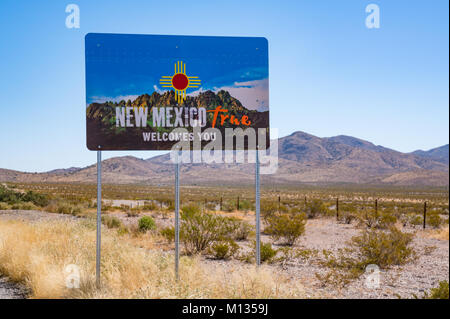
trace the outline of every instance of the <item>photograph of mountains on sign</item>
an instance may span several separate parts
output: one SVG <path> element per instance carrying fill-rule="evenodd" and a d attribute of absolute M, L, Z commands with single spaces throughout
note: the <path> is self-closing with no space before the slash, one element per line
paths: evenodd
<path fill-rule="evenodd" d="M 176 143 L 183 141 L 193 145 L 197 139 L 201 148 L 210 143 L 219 143 L 221 149 L 236 149 L 238 143 L 234 140 L 230 143 L 225 142 L 226 135 L 253 131 L 254 140 L 261 149 L 269 148 L 268 42 L 265 38 L 249 37 L 170 36 L 156 35 L 99 34 L 90 33 L 85 38 L 86 70 L 86 113 L 87 147 L 91 150 L 170 150 Z M 248 136 L 246 136 L 244 149 L 255 149 Z"/>

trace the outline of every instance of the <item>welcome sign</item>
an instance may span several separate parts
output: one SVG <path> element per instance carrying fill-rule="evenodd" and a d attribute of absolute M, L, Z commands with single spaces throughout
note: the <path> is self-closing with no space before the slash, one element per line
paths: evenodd
<path fill-rule="evenodd" d="M 91 150 L 170 150 L 178 141 L 186 141 L 192 144 L 192 149 L 202 148 L 209 143 L 219 143 L 221 149 L 254 149 L 250 139 L 254 137 L 261 150 L 269 147 L 269 113 L 268 44 L 266 38 L 246 37 L 218 37 L 108 34 L 90 33 L 85 36 L 86 72 L 86 107 L 87 147 Z M 244 143 L 239 144 L 232 139 L 239 135 L 244 136 Z M 225 139 L 232 136 L 231 143 Z"/>

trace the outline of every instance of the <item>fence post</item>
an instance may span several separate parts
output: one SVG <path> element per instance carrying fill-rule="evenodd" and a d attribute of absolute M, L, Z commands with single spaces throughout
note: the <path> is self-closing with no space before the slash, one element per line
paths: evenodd
<path fill-rule="evenodd" d="M 239 211 L 239 195 L 237 198 L 237 211 Z"/>
<path fill-rule="evenodd" d="M 281 201 L 281 197 L 279 194 L 278 199 L 278 213 L 280 213 Z"/>
<path fill-rule="evenodd" d="M 378 217 L 378 199 L 375 199 L 375 216 Z"/>
<path fill-rule="evenodd" d="M 426 229 L 426 217 L 427 207 L 427 203 L 425 200 L 424 204 L 423 219 L 423 229 Z"/>
<path fill-rule="evenodd" d="M 336 220 L 339 220 L 339 198 L 336 198 Z"/>
<path fill-rule="evenodd" d="M 220 201 L 220 210 L 221 212 L 223 208 L 222 205 L 223 199 L 221 196 Z"/>

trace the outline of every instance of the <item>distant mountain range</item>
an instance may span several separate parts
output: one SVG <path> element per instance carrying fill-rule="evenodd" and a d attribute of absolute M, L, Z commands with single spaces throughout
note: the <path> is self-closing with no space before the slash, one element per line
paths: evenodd
<path fill-rule="evenodd" d="M 279 139 L 279 167 L 277 173 L 272 175 L 262 175 L 262 183 L 285 184 L 293 185 L 306 183 L 321 184 L 349 183 L 358 184 L 420 186 L 449 186 L 449 144 L 427 151 L 417 151 L 410 153 L 403 153 L 350 136 L 340 136 L 321 138 L 300 131 Z M 115 157 L 102 162 L 102 177 L 104 182 L 118 184 L 133 183 L 157 185 L 173 182 L 173 166 L 169 161 L 169 153 L 147 159 L 139 159 L 131 156 Z M 186 185 L 201 184 L 252 184 L 254 176 L 254 164 L 181 164 L 181 182 Z M 0 181 L 23 182 L 65 182 L 94 183 L 96 179 L 96 164 L 81 168 L 59 169 L 43 173 L 26 173 L 0 168 Z"/>

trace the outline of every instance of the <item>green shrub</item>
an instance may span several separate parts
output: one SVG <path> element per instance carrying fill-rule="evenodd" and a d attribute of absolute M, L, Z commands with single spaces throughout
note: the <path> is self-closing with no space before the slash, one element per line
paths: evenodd
<path fill-rule="evenodd" d="M 120 228 L 122 225 L 121 221 L 116 217 L 112 216 L 104 215 L 101 219 L 103 224 L 107 226 L 109 228 Z"/>
<path fill-rule="evenodd" d="M 181 217 L 180 237 L 184 244 L 186 253 L 191 254 L 202 252 L 209 247 L 209 245 L 215 241 L 226 239 L 231 235 L 229 231 L 231 223 L 225 218 L 218 215 L 207 213 L 202 213 L 195 209 L 185 209 L 184 207 Z"/>
<path fill-rule="evenodd" d="M 392 226 L 397 222 L 397 218 L 395 214 L 390 210 L 378 212 L 373 209 L 369 209 L 359 215 L 360 223 L 364 225 L 368 228 L 388 229 Z"/>
<path fill-rule="evenodd" d="M 228 259 L 234 256 L 239 249 L 239 247 L 237 243 L 230 239 L 226 240 L 215 242 L 211 245 L 210 249 L 210 253 L 217 259 Z"/>
<path fill-rule="evenodd" d="M 261 262 L 267 262 L 269 263 L 273 261 L 273 259 L 277 254 L 277 250 L 273 249 L 271 244 L 269 243 L 265 243 L 261 242 L 260 248 L 260 252 Z"/>
<path fill-rule="evenodd" d="M 272 201 L 261 201 L 261 204 L 260 211 L 263 218 L 266 219 L 271 216 L 278 211 L 278 205 L 276 202 Z"/>
<path fill-rule="evenodd" d="M 234 239 L 238 241 L 248 240 L 247 239 L 250 234 L 252 228 L 250 224 L 244 221 L 240 221 L 234 233 Z"/>
<path fill-rule="evenodd" d="M 425 294 L 424 299 L 449 299 L 449 285 L 448 281 L 441 281 L 438 287 L 434 288 L 431 289 L 430 292 Z"/>
<path fill-rule="evenodd" d="M 414 250 L 410 246 L 413 238 L 413 234 L 404 233 L 393 227 L 387 231 L 377 230 L 365 230 L 360 236 L 352 237 L 352 245 L 356 253 L 357 253 L 360 266 L 364 268 L 370 264 L 375 264 L 382 268 L 388 268 L 393 265 L 401 265 L 408 262 L 414 254 Z"/>
<path fill-rule="evenodd" d="M 129 233 L 129 232 L 128 228 L 122 225 L 118 228 L 117 233 L 120 236 L 122 236 Z"/>
<path fill-rule="evenodd" d="M 42 207 L 43 207 L 49 204 L 49 200 L 48 196 L 30 191 L 28 191 L 28 192 L 22 195 L 22 201 L 27 202 L 31 202 L 36 205 Z"/>
<path fill-rule="evenodd" d="M 160 232 L 160 235 L 164 237 L 169 243 L 173 242 L 175 238 L 175 229 L 172 225 L 172 227 L 167 227 L 163 228 Z"/>
<path fill-rule="evenodd" d="M 313 199 L 312 201 L 308 202 L 305 208 L 305 212 L 308 219 L 316 218 L 317 217 L 321 215 L 326 215 L 328 214 L 328 210 L 327 208 L 321 200 L 317 199 Z"/>
<path fill-rule="evenodd" d="M 16 203 L 11 206 L 11 209 L 16 210 L 33 210 L 37 209 L 37 206 L 30 202 L 18 202 L 20 203 Z"/>
<path fill-rule="evenodd" d="M 23 193 L 8 189 L 0 184 L 0 202 L 5 202 L 9 204 L 17 204 L 21 202 L 30 202 L 38 206 L 43 207 L 49 204 L 49 199 L 47 195 L 37 193 L 30 191 Z"/>
<path fill-rule="evenodd" d="M 254 210 L 254 205 L 248 200 L 240 199 L 239 204 L 239 210 L 242 211 L 247 211 Z"/>
<path fill-rule="evenodd" d="M 0 202 L 0 210 L 7 210 L 11 209 L 11 206 L 6 203 L 2 202 Z"/>
<path fill-rule="evenodd" d="M 339 214 L 339 219 L 342 223 L 347 224 L 351 224 L 355 219 L 356 221 L 357 217 L 356 213 L 354 213 L 347 211 L 345 211 Z"/>
<path fill-rule="evenodd" d="M 139 207 L 143 210 L 146 211 L 154 211 L 159 209 L 157 208 L 159 208 L 155 202 L 151 201 L 146 201 L 143 206 Z"/>
<path fill-rule="evenodd" d="M 403 233 L 395 228 L 392 228 L 387 231 L 374 229 L 368 230 L 364 230 L 361 235 L 352 238 L 350 244 L 350 248 L 343 249 L 339 249 L 336 254 L 323 250 L 324 259 L 319 263 L 331 269 L 329 272 L 324 275 L 316 273 L 316 277 L 324 284 L 330 284 L 336 286 L 344 286 L 364 273 L 367 265 L 374 264 L 383 269 L 387 269 L 394 265 L 401 265 L 410 261 L 415 254 L 414 250 L 410 246 L 412 239 L 412 234 Z"/>
<path fill-rule="evenodd" d="M 138 220 L 138 227 L 141 232 L 146 232 L 150 230 L 152 230 L 156 228 L 156 225 L 153 218 L 149 216 L 144 216 Z"/>
<path fill-rule="evenodd" d="M 189 204 L 184 206 L 183 206 L 181 210 L 183 214 L 191 214 L 200 213 L 201 211 L 201 207 L 195 204 Z"/>
<path fill-rule="evenodd" d="M 378 224 L 377 227 L 383 229 L 387 229 L 394 225 L 397 221 L 397 218 L 395 214 L 391 211 L 382 211 L 380 215 L 378 220 Z"/>
<path fill-rule="evenodd" d="M 276 241 L 283 238 L 286 245 L 292 246 L 295 242 L 305 231 L 306 215 L 298 213 L 296 214 L 280 214 L 276 213 L 266 219 L 267 226 L 264 231 L 269 235 Z"/>
<path fill-rule="evenodd" d="M 423 224 L 423 216 L 421 215 L 416 214 L 412 213 L 414 214 L 409 214 L 409 218 L 408 223 L 414 226 L 424 225 Z"/>
<path fill-rule="evenodd" d="M 441 217 L 438 212 L 432 211 L 427 215 L 426 220 L 427 225 L 429 225 L 434 228 L 439 228 L 443 222 L 442 218 Z"/>

